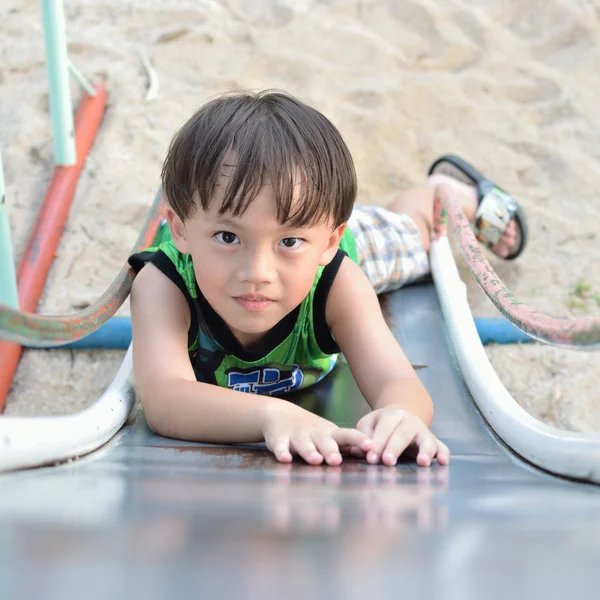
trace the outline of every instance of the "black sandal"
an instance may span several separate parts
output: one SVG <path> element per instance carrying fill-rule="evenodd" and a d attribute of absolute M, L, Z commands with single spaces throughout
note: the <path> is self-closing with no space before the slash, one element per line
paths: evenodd
<path fill-rule="evenodd" d="M 499 242 L 506 230 L 511 220 L 515 221 L 518 231 L 518 238 L 510 253 L 505 259 L 510 260 L 517 258 L 523 251 L 526 245 L 528 236 L 526 219 L 514 197 L 501 189 L 493 182 L 485 177 L 476 169 L 458 156 L 449 154 L 440 157 L 431 166 L 428 174 L 444 174 L 475 187 L 478 193 L 478 206 L 475 216 L 473 226 L 477 239 L 485 245 L 490 248 Z"/>

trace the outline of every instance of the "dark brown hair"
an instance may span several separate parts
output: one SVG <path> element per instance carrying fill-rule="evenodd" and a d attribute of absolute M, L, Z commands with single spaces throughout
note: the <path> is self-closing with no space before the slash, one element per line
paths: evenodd
<path fill-rule="evenodd" d="M 162 169 L 163 190 L 170 205 L 181 219 L 189 218 L 196 209 L 198 200 L 204 210 L 208 209 L 223 169 L 223 162 L 227 151 L 233 151 L 234 163 L 219 213 L 231 212 L 235 216 L 242 215 L 266 182 L 274 187 L 277 220 L 292 226 L 309 226 L 331 219 L 336 227 L 349 219 L 356 196 L 356 174 L 350 153 L 339 132 L 325 116 L 286 93 L 268 90 L 259 93 L 239 92 L 214 99 L 198 110 L 174 136 Z M 294 189 L 301 185 L 302 202 L 294 203 Z"/>

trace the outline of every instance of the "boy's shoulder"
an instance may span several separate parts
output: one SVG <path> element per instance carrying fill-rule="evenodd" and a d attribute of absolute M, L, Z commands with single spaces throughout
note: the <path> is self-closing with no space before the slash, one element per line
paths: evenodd
<path fill-rule="evenodd" d="M 351 259 L 349 256 L 344 256 L 330 289 L 327 300 L 326 311 L 326 320 L 330 329 L 341 314 L 345 314 L 352 315 L 353 311 L 357 310 L 360 306 L 364 298 L 375 296 L 373 288 L 368 278 L 356 261 Z"/>
<path fill-rule="evenodd" d="M 153 295 L 162 291 L 169 292 L 176 288 L 171 280 L 158 268 L 153 263 L 149 262 L 141 266 L 132 284 L 131 292 L 132 296 L 136 295 L 138 296 L 142 294 L 147 295 Z"/>
<path fill-rule="evenodd" d="M 189 327 L 190 317 L 187 301 L 179 288 L 152 263 L 148 263 L 138 273 L 132 284 L 130 300 L 132 319 L 136 316 L 144 321 L 147 327 L 151 327 L 158 317 L 173 324 L 173 315 L 176 315 L 177 326 Z"/>
<path fill-rule="evenodd" d="M 141 252 L 131 255 L 128 260 L 129 264 L 137 273 L 141 273 L 145 266 L 150 264 L 154 267 L 183 292 L 192 298 L 196 298 L 198 294 L 193 264 L 191 256 L 179 252 L 172 241 L 168 240 L 159 245 L 148 248 Z"/>

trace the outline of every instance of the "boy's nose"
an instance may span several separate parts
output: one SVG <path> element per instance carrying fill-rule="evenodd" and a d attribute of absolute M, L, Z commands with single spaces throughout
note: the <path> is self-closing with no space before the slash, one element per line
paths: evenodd
<path fill-rule="evenodd" d="M 267 252 L 257 252 L 251 254 L 241 267 L 238 274 L 240 281 L 256 284 L 271 283 L 275 281 L 276 277 L 276 271 L 273 257 Z"/>

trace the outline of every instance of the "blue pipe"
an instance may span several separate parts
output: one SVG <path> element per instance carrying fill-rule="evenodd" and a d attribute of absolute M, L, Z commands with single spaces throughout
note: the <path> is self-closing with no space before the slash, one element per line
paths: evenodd
<path fill-rule="evenodd" d="M 127 317 L 113 317 L 97 330 L 85 338 L 59 347 L 61 348 L 76 349 L 127 349 L 131 341 L 132 334 L 131 319 Z M 483 344 L 496 343 L 503 344 L 524 343 L 534 341 L 532 338 L 518 329 L 502 316 L 494 318 L 474 318 L 478 333 Z"/>
<path fill-rule="evenodd" d="M 132 329 L 130 317 L 112 317 L 98 329 L 88 336 L 79 340 L 58 347 L 58 349 L 127 349 L 132 340 Z"/>
<path fill-rule="evenodd" d="M 524 343 L 532 342 L 535 340 L 520 330 L 504 317 L 496 317 L 492 318 L 476 318 L 474 319 L 480 339 L 483 345 L 491 343 L 505 344 Z"/>

